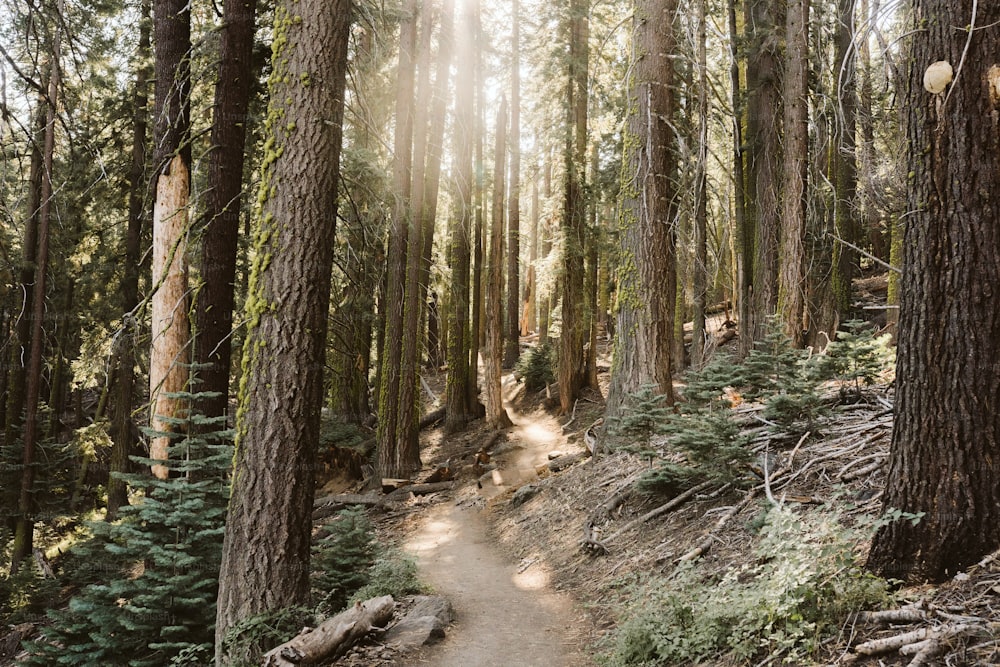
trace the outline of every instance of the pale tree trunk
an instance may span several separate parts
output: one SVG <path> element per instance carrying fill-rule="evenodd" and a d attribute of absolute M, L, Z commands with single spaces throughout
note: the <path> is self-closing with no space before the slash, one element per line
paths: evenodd
<path fill-rule="evenodd" d="M 174 429 L 165 419 L 182 417 L 188 406 L 186 401 L 166 394 L 185 390 L 187 385 L 190 361 L 186 248 L 190 178 L 189 111 L 190 73 L 190 8 L 185 0 L 155 0 L 153 25 L 155 85 L 154 174 L 153 234 L 150 368 L 149 379 L 151 410 L 150 427 L 157 431 L 169 432 Z M 153 436 L 150 441 L 150 459 L 167 460 L 169 438 Z M 154 476 L 165 479 L 169 472 L 165 465 L 153 464 Z"/>
<path fill-rule="evenodd" d="M 633 29 L 634 86 L 628 92 L 627 120 L 622 167 L 622 199 L 619 226 L 621 260 L 619 272 L 617 324 L 611 382 L 606 411 L 612 417 L 620 415 L 630 395 L 645 385 L 655 385 L 667 404 L 673 404 L 671 369 L 671 352 L 676 286 L 675 212 L 676 140 L 670 122 L 677 112 L 674 65 L 669 56 L 677 46 L 673 25 L 677 10 L 676 0 L 640 0 L 636 5 Z"/>
<path fill-rule="evenodd" d="M 224 538 L 216 623 L 216 665 L 231 664 L 222 642 L 229 628 L 248 617 L 307 601 L 309 593 L 310 557 L 315 459 L 323 397 L 323 374 L 335 232 L 344 96 L 352 8 L 348 0 L 287 0 L 276 7 L 272 74 L 269 84 L 268 152 L 263 156 L 260 195 L 262 206 L 254 241 L 255 253 L 246 306 L 247 332 L 240 385 L 232 491 Z"/>
<path fill-rule="evenodd" d="M 486 298 L 486 337 L 484 355 L 483 390 L 487 424 L 492 428 L 505 428 L 513 425 L 504 407 L 501 386 L 503 351 L 503 333 L 504 325 L 503 310 L 504 206 L 507 128 L 507 117 L 508 111 L 506 99 L 502 97 L 496 120 L 494 159 L 494 184 Z"/>
<path fill-rule="evenodd" d="M 691 353 L 691 364 L 694 369 L 699 369 L 704 362 L 705 344 L 705 312 L 706 308 L 708 263 L 707 250 L 707 172 L 708 150 L 708 90 L 709 84 L 707 66 L 706 41 L 706 0 L 699 0 L 698 7 L 697 47 L 698 51 L 698 110 L 699 128 L 698 161 L 695 178 L 695 202 L 693 276 L 693 319 Z"/>
<path fill-rule="evenodd" d="M 806 302 L 805 241 L 806 219 L 806 190 L 808 175 L 808 32 L 809 0 L 789 0 L 786 21 L 786 58 L 784 88 L 785 111 L 784 116 L 785 137 L 782 200 L 782 219 L 778 311 L 781 315 L 784 331 L 797 348 L 804 345 Z"/>
<path fill-rule="evenodd" d="M 403 477 L 419 466 L 419 452 L 401 451 L 398 434 L 398 413 L 400 405 L 400 384 L 402 380 L 402 349 L 408 228 L 412 222 L 411 197 L 411 184 L 413 145 L 413 119 L 415 66 L 414 57 L 416 42 L 418 3 L 414 0 L 408 0 L 400 27 L 400 40 L 395 111 L 396 117 L 393 150 L 393 186 L 394 202 L 386 255 L 387 276 L 385 304 L 384 347 L 379 362 L 381 370 L 380 375 L 377 440 L 377 472 L 383 477 Z"/>
<path fill-rule="evenodd" d="M 586 254 L 586 268 L 584 282 L 584 334 L 586 338 L 585 350 L 584 385 L 595 389 L 599 388 L 597 368 L 597 331 L 598 327 L 597 310 L 599 259 L 598 247 L 601 239 L 599 224 L 598 201 L 596 196 L 591 196 L 589 204 L 588 215 L 589 219 L 586 234 L 587 243 Z M 591 144 L 590 169 L 592 181 L 596 180 L 599 167 L 599 158 L 597 142 Z"/>
<path fill-rule="evenodd" d="M 520 179 L 521 175 L 520 122 L 521 95 L 520 90 L 520 0 L 512 0 L 511 76 L 510 147 L 510 175 L 508 187 L 509 196 L 508 204 L 507 271 L 507 288 L 505 340 L 503 364 L 504 368 L 513 368 L 519 358 L 520 314 L 519 260 L 520 254 Z"/>
<path fill-rule="evenodd" d="M 448 343 L 448 369 L 446 395 L 446 432 L 453 433 L 464 428 L 473 417 L 468 397 L 469 392 L 470 308 L 470 241 L 475 213 L 473 209 L 473 170 L 475 58 L 475 29 L 477 16 L 471 3 L 462 3 L 459 28 L 456 32 L 458 53 L 455 111 L 455 163 L 454 167 L 456 184 L 455 219 L 450 237 L 451 273 Z"/>
<path fill-rule="evenodd" d="M 22 473 L 10 572 L 15 575 L 24 559 L 31 555 L 34 543 L 35 481 L 36 449 L 39 437 L 38 413 L 42 381 L 42 359 L 45 340 L 43 325 L 45 314 L 45 305 L 53 195 L 52 173 L 56 126 L 56 104 L 60 89 L 61 67 L 61 32 L 57 27 L 53 37 L 48 86 L 48 102 L 46 113 L 38 219 L 37 242 L 30 328 L 30 348 L 26 372 L 25 415 L 22 450 Z M 56 4 L 57 13 L 61 16 L 65 4 L 60 0 Z"/>
<path fill-rule="evenodd" d="M 560 413 L 569 413 L 585 380 L 583 292 L 586 207 L 584 191 L 586 166 L 589 38 L 588 3 L 584 0 L 570 0 L 570 30 L 566 144 L 565 149 L 566 176 L 564 208 L 562 224 L 563 249 L 562 325 L 558 374 Z"/>
<path fill-rule="evenodd" d="M 874 538 L 868 563 L 877 573 L 909 582 L 943 581 L 1000 547 L 1000 416 L 996 400 L 1000 389 L 997 361 L 1000 357 L 1000 304 L 991 292 L 1000 281 L 1000 200 L 995 195 L 1000 189 L 1000 63 L 1000 33 L 989 27 L 1000 23 L 1000 3 L 980 3 L 973 13 L 965 0 L 915 0 L 911 29 L 920 31 L 920 38 L 912 40 L 909 73 L 901 108 L 906 110 L 906 143 L 908 150 L 907 211 L 899 333 L 895 416 L 883 509 L 921 515 L 919 522 L 906 516 L 884 523 Z M 939 59 L 950 62 L 957 75 L 941 94 L 930 93 L 923 87 L 924 68 Z M 927 17 L 952 17 L 928 22 Z M 956 30 L 957 16 L 965 27 Z"/>

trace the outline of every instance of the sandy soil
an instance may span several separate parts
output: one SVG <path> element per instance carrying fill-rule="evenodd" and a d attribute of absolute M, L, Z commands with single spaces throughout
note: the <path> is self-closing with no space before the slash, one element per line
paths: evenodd
<path fill-rule="evenodd" d="M 584 652 L 587 622 L 568 595 L 552 589 L 549 573 L 540 562 L 527 561 L 517 565 L 505 560 L 502 550 L 489 535 L 483 499 L 496 496 L 510 486 L 520 485 L 535 477 L 534 467 L 547 460 L 548 453 L 566 445 L 555 419 L 540 422 L 519 416 L 509 404 L 507 410 L 516 423 L 508 438 L 522 446 L 500 461 L 494 479 L 498 484 L 484 483 L 482 490 L 471 487 L 455 499 L 432 507 L 403 545 L 417 560 L 422 578 L 454 603 L 456 621 L 444 640 L 403 661 L 403 667 L 430 665 L 437 667 L 583 667 L 593 664 Z"/>

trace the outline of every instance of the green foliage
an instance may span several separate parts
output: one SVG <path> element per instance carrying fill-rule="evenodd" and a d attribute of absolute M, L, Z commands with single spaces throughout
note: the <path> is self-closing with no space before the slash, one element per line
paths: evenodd
<path fill-rule="evenodd" d="M 71 599 L 67 609 L 49 611 L 51 624 L 43 629 L 41 640 L 32 643 L 26 665 L 71 665 L 122 664 L 138 667 L 165 665 L 175 660 L 184 665 L 210 650 L 214 639 L 215 600 L 228 488 L 226 474 L 231 460 L 230 433 L 219 429 L 224 420 L 196 416 L 171 420 L 176 433 L 168 434 L 172 441 L 169 454 L 170 479 L 162 480 L 145 475 L 122 475 L 135 488 L 145 488 L 145 495 L 120 510 L 122 519 L 112 524 L 92 523 L 93 539 L 78 548 L 80 561 L 74 571 L 91 581 Z M 184 399 L 197 400 L 202 394 L 177 394 Z M 135 459 L 147 467 L 151 459 Z"/>
<path fill-rule="evenodd" d="M 863 571 L 854 547 L 860 537 L 857 531 L 844 528 L 834 514 L 823 512 L 801 515 L 783 507 L 769 511 L 756 552 L 756 560 L 711 578 L 701 574 L 697 565 L 685 564 L 668 579 L 656 577 L 635 588 L 631 606 L 603 661 L 608 667 L 718 663 L 722 654 L 746 664 L 761 655 L 783 655 L 786 662 L 803 665 L 818 650 L 821 640 L 838 631 L 847 614 L 888 600 L 887 583 Z"/>
<path fill-rule="evenodd" d="M 549 341 L 532 347 L 519 357 L 515 370 L 515 377 L 519 379 L 523 378 L 527 391 L 537 391 L 543 389 L 548 385 L 556 382 L 555 368 L 557 367 L 556 351 L 554 346 Z"/>
<path fill-rule="evenodd" d="M 316 617 L 311 608 L 300 606 L 291 606 L 277 609 L 245 618 L 227 629 L 222 644 L 232 667 L 248 667 L 260 665 L 262 656 L 273 648 L 293 637 L 305 626 L 316 626 Z"/>
<path fill-rule="evenodd" d="M 890 346 L 891 334 L 876 336 L 875 330 L 864 321 L 852 320 L 844 323 L 844 329 L 838 332 L 835 340 L 828 345 L 824 354 L 818 358 L 819 371 L 822 376 L 841 380 L 841 401 L 846 402 L 856 402 L 862 399 L 864 388 L 873 385 L 892 367 L 893 351 Z"/>
<path fill-rule="evenodd" d="M 46 609 L 58 601 L 60 593 L 60 585 L 57 579 L 45 578 L 34 562 L 29 560 L 12 576 L 6 570 L 0 573 L 0 622 L 3 626 L 35 621 L 44 614 Z M 9 562 L 9 553 L 0 554 L 5 563 Z"/>
<path fill-rule="evenodd" d="M 321 538 L 313 548 L 312 563 L 314 574 L 311 581 L 313 599 L 319 610 L 325 612 L 335 612 L 343 608 L 352 594 L 370 581 L 369 571 L 375 561 L 376 545 L 372 526 L 362 508 L 352 508 L 341 511 L 335 520 L 327 525 Z"/>
<path fill-rule="evenodd" d="M 224 651 L 229 658 L 231 667 L 255 667 L 261 664 L 261 658 L 266 652 L 293 637 L 305 626 L 314 626 L 316 619 L 313 610 L 303 606 L 292 606 L 249 617 L 232 625 L 227 629 L 223 642 Z"/>
<path fill-rule="evenodd" d="M 355 602 L 386 595 L 400 596 L 425 592 L 426 588 L 419 580 L 417 576 L 417 566 L 413 559 L 397 549 L 391 548 L 384 548 L 377 556 L 368 574 L 369 580 L 367 584 L 354 593 L 349 601 L 352 605 Z"/>
<path fill-rule="evenodd" d="M 616 438 L 626 440 L 625 449 L 651 458 L 659 453 L 652 448 L 651 441 L 653 436 L 662 432 L 673 414 L 672 410 L 665 404 L 663 396 L 655 384 L 641 386 L 637 392 L 627 395 L 620 415 L 609 419 L 608 426 L 610 435 Z"/>

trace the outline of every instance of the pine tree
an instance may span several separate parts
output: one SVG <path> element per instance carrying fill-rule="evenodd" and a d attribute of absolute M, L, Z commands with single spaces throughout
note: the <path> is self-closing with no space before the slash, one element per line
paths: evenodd
<path fill-rule="evenodd" d="M 80 549 L 78 573 L 93 580 L 71 599 L 67 609 L 48 612 L 52 623 L 42 629 L 42 638 L 30 644 L 30 656 L 23 664 L 31 666 L 125 664 L 134 667 L 207 664 L 211 659 L 221 546 L 228 491 L 226 475 L 232 457 L 231 432 L 220 429 L 225 418 L 196 416 L 165 420 L 173 432 L 148 431 L 149 437 L 168 437 L 171 441 L 168 460 L 169 479 L 158 479 L 143 475 L 121 475 L 134 488 L 145 488 L 145 496 L 131 505 L 120 508 L 120 521 L 93 524 L 94 537 Z M 177 400 L 194 401 L 211 398 L 206 392 L 169 397 Z M 133 457 L 140 465 L 150 466 L 151 460 Z"/>

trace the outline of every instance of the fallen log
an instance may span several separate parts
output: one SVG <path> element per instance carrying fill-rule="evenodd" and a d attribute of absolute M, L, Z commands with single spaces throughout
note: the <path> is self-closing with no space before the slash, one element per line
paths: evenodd
<path fill-rule="evenodd" d="M 588 451 L 585 451 L 576 453 L 564 455 L 552 460 L 547 464 L 547 468 L 552 472 L 559 472 L 587 458 L 592 454 Z"/>
<path fill-rule="evenodd" d="M 405 499 L 409 494 L 418 495 L 425 495 L 451 489 L 455 486 L 455 481 L 443 481 L 434 483 L 415 484 L 403 487 L 388 494 L 383 499 L 391 502 Z"/>
<path fill-rule="evenodd" d="M 329 657 L 340 655 L 348 648 L 371 631 L 382 629 L 391 620 L 395 606 L 392 596 L 383 596 L 358 603 L 354 606 L 325 621 L 313 630 L 303 633 L 265 654 L 263 663 L 264 667 L 294 667 L 301 664 L 312 664 Z"/>
<path fill-rule="evenodd" d="M 323 497 L 315 501 L 312 516 L 313 521 L 317 521 L 335 514 L 341 510 L 352 506 L 383 507 L 386 503 L 384 497 L 373 495 L 351 494 L 338 494 Z"/>
<path fill-rule="evenodd" d="M 641 524 L 669 511 L 679 506 L 696 494 L 709 488 L 715 483 L 711 481 L 706 481 L 676 496 L 665 504 L 658 507 L 631 521 L 603 541 L 604 546 L 609 543 L 638 524 Z"/>
<path fill-rule="evenodd" d="M 430 427 L 443 420 L 446 416 L 447 411 L 446 406 L 443 406 L 429 413 L 421 418 L 418 425 L 420 430 Z"/>
<path fill-rule="evenodd" d="M 729 522 L 751 503 L 758 494 L 759 487 L 751 490 L 740 503 L 734 506 L 721 517 L 713 528 L 698 545 L 679 558 L 677 562 L 687 562 L 695 560 L 710 550 L 712 545 L 716 538 L 717 533 L 721 531 Z"/>

